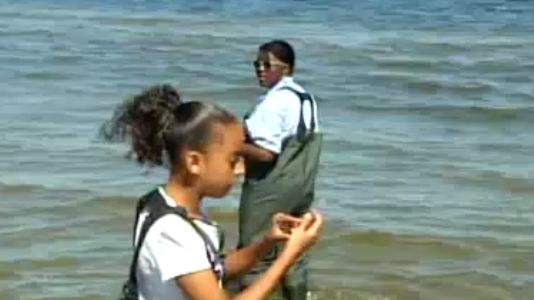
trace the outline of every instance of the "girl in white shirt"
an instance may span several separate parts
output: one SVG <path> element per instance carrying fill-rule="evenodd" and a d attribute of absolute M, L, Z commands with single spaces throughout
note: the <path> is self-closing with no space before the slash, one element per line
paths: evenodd
<path fill-rule="evenodd" d="M 220 236 L 218 226 L 203 216 L 201 209 L 203 197 L 220 198 L 226 195 L 236 180 L 243 172 L 241 150 L 245 139 L 242 125 L 234 115 L 214 105 L 198 102 L 182 102 L 178 93 L 171 86 L 165 85 L 151 88 L 119 108 L 111 122 L 107 124 L 107 137 L 111 139 L 126 138 L 131 141 L 132 152 L 139 163 L 153 165 L 161 165 L 168 160 L 170 173 L 166 184 L 144 196 L 141 200 L 159 199 L 164 207 L 172 209 L 179 208 L 183 210 L 185 217 L 174 214 L 166 214 L 159 218 L 149 227 L 144 240 L 140 240 L 140 231 L 151 212 L 141 208 L 137 216 L 134 244 L 140 248 L 135 270 L 136 292 L 138 299 L 149 300 L 176 300 L 183 299 L 204 300 L 249 299 L 266 299 L 289 268 L 319 237 L 323 224 L 323 217 L 317 213 L 310 213 L 299 219 L 282 213 L 274 216 L 271 228 L 261 240 L 227 254 L 222 263 L 216 259 Z M 248 272 L 275 244 L 285 240 L 284 250 L 267 272 L 253 284 L 235 296 L 231 296 L 222 288 L 221 281 L 237 277 Z"/>

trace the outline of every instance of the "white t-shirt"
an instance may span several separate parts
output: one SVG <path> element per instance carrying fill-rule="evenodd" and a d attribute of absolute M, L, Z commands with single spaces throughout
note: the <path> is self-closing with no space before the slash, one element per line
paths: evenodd
<path fill-rule="evenodd" d="M 245 121 L 248 132 L 254 143 L 277 154 L 281 152 L 284 140 L 296 134 L 298 126 L 300 120 L 301 102 L 298 96 L 293 92 L 289 90 L 280 88 L 289 87 L 303 93 L 306 91 L 294 81 L 292 77 L 283 77 L 281 81 L 268 91 L 264 96 L 260 97 L 260 101 Z M 311 110 L 309 101 L 305 101 L 303 113 L 305 125 L 309 129 L 311 125 Z M 314 116 L 316 124 L 315 130 L 318 131 L 319 126 L 318 123 L 316 102 L 314 100 Z"/>
<path fill-rule="evenodd" d="M 156 221 L 148 231 L 140 251 L 136 273 L 140 300 L 176 300 L 189 299 L 176 282 L 176 277 L 212 268 L 207 252 L 206 244 L 202 238 L 189 223 L 179 216 L 174 214 L 167 214 Z M 219 247 L 218 227 L 214 224 L 209 224 L 200 220 L 194 220 L 195 224 L 206 233 L 215 247 Z M 135 244 L 138 243 L 140 229 L 147 216 L 147 212 L 141 212 L 135 235 Z M 160 186 L 159 191 L 169 206 L 177 207 L 175 202 Z"/>

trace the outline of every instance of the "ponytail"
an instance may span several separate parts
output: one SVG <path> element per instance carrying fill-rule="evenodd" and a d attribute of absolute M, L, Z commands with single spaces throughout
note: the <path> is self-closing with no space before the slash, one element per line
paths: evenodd
<path fill-rule="evenodd" d="M 173 168 L 179 167 L 182 149 L 202 150 L 212 138 L 212 128 L 215 122 L 226 124 L 237 122 L 237 118 L 227 111 L 214 105 L 201 102 L 182 102 L 179 94 L 172 86 L 162 85 L 152 87 L 126 101 L 115 110 L 113 117 L 102 126 L 101 132 L 103 137 L 109 141 L 120 141 L 129 140 L 131 144 L 131 150 L 138 162 L 142 164 L 157 165 L 162 165 L 164 161 L 164 155 L 168 155 Z"/>

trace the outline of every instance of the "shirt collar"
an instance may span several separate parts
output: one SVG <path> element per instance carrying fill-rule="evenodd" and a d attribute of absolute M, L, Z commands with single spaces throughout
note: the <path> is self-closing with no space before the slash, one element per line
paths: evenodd
<path fill-rule="evenodd" d="M 274 86 L 269 90 L 276 90 L 284 86 L 285 86 L 289 85 L 293 83 L 293 77 L 289 76 L 283 76 L 281 80 Z"/>
<path fill-rule="evenodd" d="M 164 199 L 167 205 L 171 207 L 176 207 L 178 206 L 176 202 L 174 200 L 165 190 L 163 186 L 158 186 L 158 190 L 160 194 Z M 209 220 L 207 213 L 203 208 L 202 211 L 202 216 L 203 218 L 201 219 L 203 222 L 213 226 L 218 226 L 217 222 Z M 197 219 L 191 219 L 194 220 L 199 220 Z"/>
<path fill-rule="evenodd" d="M 277 90 L 285 86 L 292 85 L 294 81 L 292 76 L 283 76 L 280 81 L 271 88 L 264 94 L 258 97 L 258 103 L 262 102 L 266 97 L 269 92 Z"/>

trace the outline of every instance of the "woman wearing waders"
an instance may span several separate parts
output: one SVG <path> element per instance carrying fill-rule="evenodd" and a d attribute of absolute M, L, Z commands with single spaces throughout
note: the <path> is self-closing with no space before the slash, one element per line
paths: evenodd
<path fill-rule="evenodd" d="M 292 79 L 295 62 L 295 55 L 293 49 L 286 41 L 274 40 L 259 47 L 257 58 L 253 63 L 260 86 L 268 89 L 253 109 L 245 116 L 245 125 L 247 141 L 242 152 L 246 160 L 246 172 L 241 194 L 239 216 L 239 247 L 244 247 L 258 240 L 268 230 L 271 218 L 277 212 L 289 213 L 295 216 L 301 216 L 309 210 L 314 198 L 314 185 L 318 167 L 322 141 L 321 136 L 318 132 L 317 107 L 313 97 Z M 273 298 L 295 300 L 306 299 L 308 293 L 307 260 L 304 256 L 284 278 Z M 275 248 L 272 252 L 265 256 L 260 264 L 247 275 L 241 283 L 244 288 L 270 266 L 280 252 L 280 248 Z"/>

